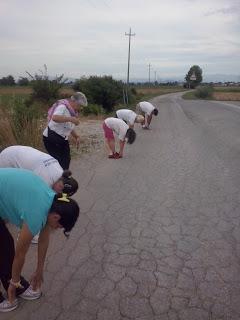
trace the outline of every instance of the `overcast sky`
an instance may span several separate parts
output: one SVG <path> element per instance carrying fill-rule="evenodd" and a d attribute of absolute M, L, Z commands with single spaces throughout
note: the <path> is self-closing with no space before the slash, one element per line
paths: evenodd
<path fill-rule="evenodd" d="M 84 75 L 111 75 L 115 78 L 126 79 L 127 72 L 128 38 L 125 34 L 131 28 L 136 35 L 132 37 L 131 54 L 130 79 L 141 78 L 148 78 L 148 64 L 151 63 L 151 78 L 155 78 L 155 71 L 158 79 L 175 78 L 183 79 L 190 67 L 195 64 L 199 65 L 203 71 L 203 77 L 216 74 L 235 75 L 240 82 L 240 0 L 107 0 L 0 0 L 0 77 L 10 74 L 16 77 L 26 76 L 25 69 L 31 73 L 37 72 L 46 63 L 50 75 L 59 75 L 63 73 L 67 77 L 78 78 Z"/>

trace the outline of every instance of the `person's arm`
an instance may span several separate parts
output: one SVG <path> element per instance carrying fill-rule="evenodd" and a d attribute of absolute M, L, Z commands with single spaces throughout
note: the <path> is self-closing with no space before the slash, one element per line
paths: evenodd
<path fill-rule="evenodd" d="M 150 124 L 152 119 L 152 114 L 153 114 L 152 112 L 149 116 L 148 114 L 147 121 L 147 126 L 149 127 Z"/>
<path fill-rule="evenodd" d="M 145 126 L 148 126 L 148 116 L 146 112 L 144 116 L 145 116 Z"/>
<path fill-rule="evenodd" d="M 49 244 L 50 231 L 51 229 L 49 226 L 45 225 L 45 226 L 41 231 L 39 236 L 38 245 L 38 256 L 37 267 L 35 273 L 32 275 L 31 280 L 31 284 L 34 290 L 35 290 L 40 287 L 43 281 L 43 270 L 46 257 L 47 251 Z"/>
<path fill-rule="evenodd" d="M 125 142 L 126 141 L 119 140 L 120 149 L 119 154 L 120 157 L 123 157 L 123 153 Z"/>
<path fill-rule="evenodd" d="M 75 139 L 76 147 L 79 148 L 80 142 L 80 136 L 75 132 L 77 131 L 73 130 L 71 132 L 72 137 Z"/>
<path fill-rule="evenodd" d="M 52 116 L 52 120 L 58 123 L 71 122 L 76 125 L 80 124 L 79 123 L 79 119 L 75 117 L 62 115 L 56 115 L 56 114 Z"/>
<path fill-rule="evenodd" d="M 19 235 L 18 240 L 16 245 L 15 254 L 12 266 L 12 283 L 17 283 L 20 281 L 20 277 L 23 266 L 25 261 L 25 257 L 30 245 L 33 236 L 30 231 L 27 225 L 23 224 Z M 8 298 L 11 303 L 14 301 L 16 288 L 13 284 L 10 283 L 8 290 Z"/>

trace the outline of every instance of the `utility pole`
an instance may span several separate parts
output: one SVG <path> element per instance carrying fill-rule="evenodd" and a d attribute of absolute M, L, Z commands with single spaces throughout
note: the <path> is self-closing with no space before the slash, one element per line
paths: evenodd
<path fill-rule="evenodd" d="M 156 86 L 157 78 L 157 71 L 154 71 L 155 75 L 155 84 Z"/>
<path fill-rule="evenodd" d="M 129 41 L 128 56 L 128 63 L 127 78 L 127 88 L 128 90 L 129 82 L 129 78 L 130 62 L 130 58 L 131 42 L 131 37 L 136 35 L 134 34 L 136 33 L 131 33 L 131 27 L 129 33 L 126 33 L 125 31 L 125 35 L 129 37 Z"/>
<path fill-rule="evenodd" d="M 149 72 L 149 87 L 150 85 L 150 79 L 151 81 L 150 72 L 151 65 L 150 62 L 148 66 Z"/>

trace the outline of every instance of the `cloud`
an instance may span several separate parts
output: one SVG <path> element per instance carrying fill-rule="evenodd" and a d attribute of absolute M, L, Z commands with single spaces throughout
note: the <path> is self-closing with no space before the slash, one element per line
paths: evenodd
<path fill-rule="evenodd" d="M 227 72 L 236 73 L 240 68 L 239 54 L 240 50 L 239 34 L 240 24 L 239 2 L 232 0 L 170 0 L 166 1 L 162 0 L 102 0 L 44 0 L 40 2 L 27 0 L 8 0 L 0 3 L 0 39 L 1 43 L 0 60 L 0 77 L 10 74 L 17 76 L 23 75 L 26 69 L 33 73 L 46 63 L 51 74 L 63 74 L 69 77 L 76 77 L 93 74 L 111 74 L 115 77 L 125 77 L 127 68 L 128 38 L 124 35 L 132 26 L 132 32 L 136 34 L 131 40 L 131 76 L 145 76 L 147 63 L 151 63 L 153 68 L 160 73 L 173 74 L 186 73 L 190 64 L 203 64 L 217 73 Z"/>

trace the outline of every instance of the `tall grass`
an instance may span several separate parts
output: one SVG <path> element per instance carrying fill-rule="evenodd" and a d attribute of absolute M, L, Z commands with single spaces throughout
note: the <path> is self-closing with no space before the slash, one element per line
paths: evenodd
<path fill-rule="evenodd" d="M 9 101 L 7 107 L 2 105 L 0 107 L 0 148 L 6 147 L 10 145 L 18 144 L 31 146 L 39 149 L 43 149 L 42 140 L 42 133 L 45 122 L 43 119 L 42 114 L 38 106 L 34 105 L 28 107 L 25 103 L 25 99 L 17 97 L 11 97 Z"/>

